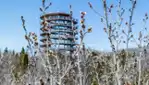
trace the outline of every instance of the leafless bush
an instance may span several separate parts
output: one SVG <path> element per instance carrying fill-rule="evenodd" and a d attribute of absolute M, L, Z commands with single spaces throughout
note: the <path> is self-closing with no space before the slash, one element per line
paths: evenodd
<path fill-rule="evenodd" d="M 133 18 L 135 12 L 137 1 L 138 0 L 130 0 L 131 6 L 131 7 L 129 10 L 130 15 L 129 15 L 127 19 L 123 17 L 124 14 L 127 10 L 125 8 L 121 7 L 122 2 L 123 2 L 122 0 L 118 0 L 118 4 L 111 4 L 109 7 L 107 1 L 108 0 L 102 0 L 103 7 L 104 11 L 104 15 L 102 16 L 99 12 L 95 10 L 94 6 L 89 2 L 88 3 L 90 8 L 101 18 L 101 22 L 103 23 L 105 27 L 104 28 L 105 33 L 108 35 L 108 39 L 111 45 L 112 51 L 113 51 L 112 56 L 113 60 L 112 65 L 113 63 L 112 68 L 116 68 L 113 71 L 114 78 L 113 79 L 114 85 L 121 85 L 128 84 L 128 83 L 132 85 L 146 85 L 148 82 L 148 80 L 144 80 L 143 78 L 145 78 L 145 74 L 142 78 L 142 73 L 145 73 L 142 70 L 145 65 L 141 63 L 143 60 L 145 64 L 146 63 L 144 60 L 146 56 L 147 59 L 146 53 L 147 55 L 148 34 L 146 34 L 147 30 L 146 23 L 148 19 L 148 15 L 146 12 L 145 17 L 146 18 L 143 18 L 144 25 L 142 30 L 139 33 L 139 37 L 137 40 L 134 36 L 132 30 L 134 25 Z M 131 51 L 130 53 L 129 48 L 129 44 L 133 41 L 133 43 L 135 43 L 138 48 L 135 49 L 136 53 Z M 124 49 L 126 50 L 122 50 L 119 54 L 119 49 L 120 44 L 127 46 Z M 115 15 L 119 18 L 115 20 L 110 18 L 113 17 L 112 14 L 117 14 Z M 117 12 L 115 13 L 111 10 L 116 9 Z M 142 84 L 142 81 L 146 81 L 144 82 Z M 140 49 L 139 50 L 139 51 L 136 50 Z M 127 21 L 124 20 L 129 20 Z M 147 77 L 147 74 L 146 75 Z"/>

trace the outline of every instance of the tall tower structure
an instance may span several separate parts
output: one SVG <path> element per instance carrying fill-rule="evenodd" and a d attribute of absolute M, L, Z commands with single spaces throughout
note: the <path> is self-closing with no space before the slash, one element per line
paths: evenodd
<path fill-rule="evenodd" d="M 40 40 L 42 43 L 40 46 L 42 49 L 46 51 L 47 50 L 64 51 L 66 51 L 73 52 L 75 49 L 75 47 L 77 43 L 76 41 L 78 40 L 77 35 L 78 33 L 77 28 L 78 30 L 77 26 L 77 22 L 78 24 L 77 20 L 72 17 L 71 14 L 56 12 L 58 13 L 49 13 L 44 15 L 40 17 L 41 19 L 42 24 L 45 19 L 46 23 L 44 24 L 41 25 L 41 32 L 40 34 L 41 38 Z M 45 25 L 46 24 L 46 27 Z"/>

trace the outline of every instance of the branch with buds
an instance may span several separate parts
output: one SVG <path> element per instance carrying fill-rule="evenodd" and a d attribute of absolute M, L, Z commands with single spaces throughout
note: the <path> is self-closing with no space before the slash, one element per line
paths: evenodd
<path fill-rule="evenodd" d="M 31 54 L 32 57 L 36 55 L 35 54 L 37 53 L 38 46 L 38 42 L 37 35 L 35 33 L 29 32 L 28 34 L 28 32 L 25 25 L 25 20 L 23 16 L 21 16 L 22 24 L 23 28 L 25 32 L 25 38 L 27 41 L 28 42 L 27 49 L 28 50 L 32 53 Z M 35 51 L 34 48 L 37 48 Z"/>

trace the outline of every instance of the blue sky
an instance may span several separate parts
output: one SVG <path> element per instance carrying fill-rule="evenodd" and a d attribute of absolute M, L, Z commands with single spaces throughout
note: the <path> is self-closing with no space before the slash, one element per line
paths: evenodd
<path fill-rule="evenodd" d="M 27 43 L 24 38 L 24 32 L 22 26 L 21 28 L 21 23 L 20 16 L 22 16 L 23 15 L 26 20 L 27 29 L 30 31 L 34 32 L 39 34 L 40 22 L 39 18 L 40 14 L 39 8 L 41 5 L 41 0 L 1 0 L 0 3 L 0 30 L 1 28 L 0 35 L 0 48 L 3 49 L 6 47 L 11 48 L 9 49 L 14 49 L 19 52 L 22 47 L 27 45 Z M 88 26 L 92 26 L 93 27 L 93 31 L 92 33 L 87 35 L 85 39 L 85 41 L 86 45 L 92 47 L 96 49 L 99 49 L 110 50 L 110 46 L 106 35 L 103 31 L 103 26 L 101 22 L 100 24 L 100 18 L 89 8 L 87 3 L 89 0 L 51 0 L 52 1 L 53 5 L 51 7 L 48 11 L 51 12 L 69 12 L 68 6 L 71 4 L 73 7 L 74 13 L 74 17 L 78 19 L 80 19 L 80 11 L 84 11 L 87 12 L 86 18 L 86 22 Z M 134 33 L 137 33 L 139 29 L 141 29 L 142 24 L 141 20 L 144 15 L 144 13 L 148 13 L 149 5 L 149 0 L 138 0 L 137 6 L 134 18 L 134 22 L 136 23 L 133 29 L 134 29 Z M 102 14 L 103 14 L 101 0 L 90 0 L 92 3 L 97 10 Z M 123 7 L 129 8 L 130 4 L 129 0 L 122 0 L 123 2 Z M 115 4 L 117 0 L 107 0 L 109 4 L 111 3 Z M 51 1 L 49 0 L 47 0 L 47 1 Z M 128 15 L 128 13 L 125 14 Z"/>

